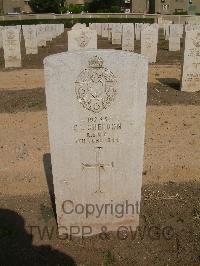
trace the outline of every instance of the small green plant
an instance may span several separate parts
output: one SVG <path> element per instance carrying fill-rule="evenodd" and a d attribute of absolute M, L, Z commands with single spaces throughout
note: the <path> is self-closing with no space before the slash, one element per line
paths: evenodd
<path fill-rule="evenodd" d="M 106 251 L 103 255 L 103 266 L 109 266 L 113 264 L 114 262 L 114 257 L 111 251 L 110 250 Z"/>
<path fill-rule="evenodd" d="M 54 214 L 52 208 L 49 207 L 42 204 L 40 206 L 41 215 L 43 219 L 45 222 L 46 224 L 50 219 L 54 218 Z"/>
<path fill-rule="evenodd" d="M 29 109 L 30 108 L 40 105 L 39 104 L 41 103 L 38 101 L 31 101 L 27 103 Z"/>

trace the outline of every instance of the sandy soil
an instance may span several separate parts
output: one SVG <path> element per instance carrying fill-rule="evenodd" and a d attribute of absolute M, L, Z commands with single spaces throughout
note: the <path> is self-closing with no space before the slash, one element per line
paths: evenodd
<path fill-rule="evenodd" d="M 9 90 L 24 90 L 42 87 L 44 87 L 44 73 L 43 69 L 21 69 L 19 70 L 14 70 L 11 72 L 0 72 L 0 79 L 1 81 L 0 86 L 0 90 L 4 89 Z M 168 65 L 150 65 L 149 68 L 149 82 L 151 83 L 155 83 L 162 84 L 163 79 L 168 79 L 172 81 L 179 81 L 181 77 L 181 65 L 174 66 Z"/>
<path fill-rule="evenodd" d="M 122 235 L 108 234 L 103 239 L 98 236 L 85 239 L 59 239 L 56 233 L 56 222 L 54 210 L 54 201 L 47 121 L 42 64 L 43 58 L 49 54 L 67 50 L 66 33 L 44 48 L 40 48 L 38 56 L 25 56 L 22 43 L 23 59 L 23 68 L 16 70 L 3 70 L 3 60 L 0 60 L 0 175 L 1 182 L 0 195 L 0 265 L 126 265 L 151 266 L 200 265 L 199 231 L 200 227 L 200 204 L 199 200 L 200 186 L 200 158 L 199 154 L 200 140 L 199 136 L 200 122 L 200 93 L 186 93 L 180 91 L 181 64 L 183 56 L 183 50 L 179 53 L 168 53 L 167 44 L 162 38 L 159 43 L 158 62 L 150 66 L 149 75 L 144 164 L 140 227 L 145 230 L 144 238 L 141 234 L 135 236 L 129 231 Z M 120 49 L 120 46 L 112 47 L 108 41 L 101 39 L 98 43 L 99 48 Z M 48 235 L 41 230 L 55 230 Z M 136 51 L 140 51 L 139 42 L 136 42 Z M 165 229 L 170 226 L 171 231 L 166 234 Z M 35 226 L 31 231 L 29 226 Z"/>
<path fill-rule="evenodd" d="M 144 183 L 158 182 L 159 183 L 172 181 L 177 182 L 191 181 L 196 180 L 200 181 L 200 160 L 199 151 L 200 141 L 199 137 L 200 119 L 200 106 L 186 106 L 179 105 L 175 106 L 148 106 L 147 113 L 145 147 L 144 174 Z M 36 112 L 21 112 L 14 114 L 0 114 L 1 131 L 0 146 L 0 160 L 2 164 L 0 176 L 3 189 L 2 193 L 13 195 L 29 194 L 48 192 L 47 182 L 45 175 L 45 156 L 50 153 L 49 149 L 47 119 L 46 111 L 40 111 Z"/>
<path fill-rule="evenodd" d="M 44 77 L 43 70 L 41 69 L 21 69 L 19 70 L 14 70 L 11 72 L 5 72 L 1 71 L 0 74 L 0 81 L 1 79 L 0 86 L 0 90 L 5 90 L 3 89 L 10 90 L 26 90 L 40 87 L 44 87 Z"/>

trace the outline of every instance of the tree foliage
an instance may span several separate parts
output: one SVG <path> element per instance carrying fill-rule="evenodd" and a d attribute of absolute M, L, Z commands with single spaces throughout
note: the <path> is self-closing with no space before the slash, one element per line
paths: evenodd
<path fill-rule="evenodd" d="M 89 12 L 93 13 L 98 12 L 106 12 L 104 13 L 111 12 L 120 12 L 121 8 L 119 8 L 123 5 L 124 1 L 122 0 L 95 0 L 90 3 L 89 2 L 87 8 Z"/>
<path fill-rule="evenodd" d="M 29 3 L 33 11 L 37 13 L 60 13 L 60 10 L 64 4 L 65 1 L 63 0 L 30 0 L 30 2 Z"/>
<path fill-rule="evenodd" d="M 33 11 L 37 13 L 59 13 L 63 12 L 64 13 L 68 11 L 74 13 L 79 13 L 83 11 L 88 11 L 92 13 L 99 12 L 104 12 L 106 13 L 111 12 L 116 13 L 121 11 L 121 6 L 123 5 L 124 1 L 125 0 L 93 0 L 92 2 L 88 3 L 84 6 L 77 5 L 73 5 L 65 6 L 65 0 L 30 0 L 30 5 Z"/>

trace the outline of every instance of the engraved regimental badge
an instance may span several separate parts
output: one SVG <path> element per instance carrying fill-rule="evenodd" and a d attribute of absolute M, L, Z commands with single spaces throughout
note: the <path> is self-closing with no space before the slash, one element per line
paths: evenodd
<path fill-rule="evenodd" d="M 89 59 L 89 67 L 82 71 L 78 77 L 75 83 L 75 89 L 77 98 L 81 105 L 86 109 L 94 113 L 98 113 L 107 108 L 115 99 L 117 91 L 116 90 L 117 81 L 116 78 L 112 72 L 106 68 L 103 67 L 103 62 L 104 64 L 102 57 L 95 56 Z"/>
<path fill-rule="evenodd" d="M 90 39 L 91 41 L 91 37 L 89 37 L 87 33 L 83 31 L 82 31 L 79 37 L 77 38 L 75 38 L 79 46 L 82 48 L 86 47 L 89 43 Z"/>

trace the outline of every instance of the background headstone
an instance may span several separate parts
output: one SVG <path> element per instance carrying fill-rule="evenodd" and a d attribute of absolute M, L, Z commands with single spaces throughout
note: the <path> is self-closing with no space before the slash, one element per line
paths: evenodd
<path fill-rule="evenodd" d="M 181 37 L 182 39 L 183 33 L 183 28 L 182 26 L 184 25 L 176 24 L 171 24 L 170 27 L 169 44 L 169 51 L 180 51 Z"/>
<path fill-rule="evenodd" d="M 156 62 L 157 54 L 158 35 L 158 24 L 152 24 L 143 28 L 142 32 L 141 33 L 141 54 L 145 55 L 148 59 L 150 64 L 151 63 L 155 63 Z"/>
<path fill-rule="evenodd" d="M 99 36 L 102 36 L 102 28 L 101 23 L 96 23 L 96 27 L 97 33 Z"/>
<path fill-rule="evenodd" d="M 109 28 L 109 24 L 107 23 L 102 23 L 102 38 L 108 38 L 109 30 L 108 32 Z"/>
<path fill-rule="evenodd" d="M 45 31 L 45 26 L 41 24 L 37 24 L 39 25 L 36 25 L 37 33 L 37 39 L 38 47 L 46 46 Z"/>
<path fill-rule="evenodd" d="M 3 30 L 3 44 L 4 54 L 5 64 L 5 68 L 20 67 L 21 67 L 21 55 L 20 38 L 20 34 L 19 30 L 15 27 L 8 27 Z"/>
<path fill-rule="evenodd" d="M 72 30 L 76 30 L 85 29 L 86 28 L 86 24 L 84 23 L 85 24 L 77 23 L 72 27 Z"/>
<path fill-rule="evenodd" d="M 95 30 L 91 30 L 88 28 L 85 29 L 75 30 L 68 31 L 68 51 L 86 50 L 89 49 L 97 49 L 97 33 Z"/>
<path fill-rule="evenodd" d="M 0 49 L 3 48 L 3 33 L 2 35 L 3 28 L 4 27 L 0 26 Z"/>
<path fill-rule="evenodd" d="M 38 52 L 37 34 L 37 32 L 36 25 L 23 25 L 22 28 L 25 42 L 26 54 L 37 54 Z"/>
<path fill-rule="evenodd" d="M 122 25 L 119 23 L 115 23 L 114 25 L 113 23 L 112 30 L 112 44 L 116 44 L 120 45 L 122 42 Z"/>
<path fill-rule="evenodd" d="M 139 40 L 137 41 L 141 40 L 141 32 L 144 26 L 144 24 L 142 23 L 135 23 L 135 36 L 136 40 Z"/>
<path fill-rule="evenodd" d="M 122 50 L 127 51 L 134 51 L 134 35 L 135 37 L 134 28 L 134 24 L 128 23 L 130 24 L 126 23 L 128 24 L 123 24 L 122 42 Z"/>
<path fill-rule="evenodd" d="M 191 31 L 186 31 L 185 45 L 184 58 L 183 70 L 182 77 L 182 91 L 192 92 L 199 91 L 200 89 L 200 30 L 189 30 Z"/>

